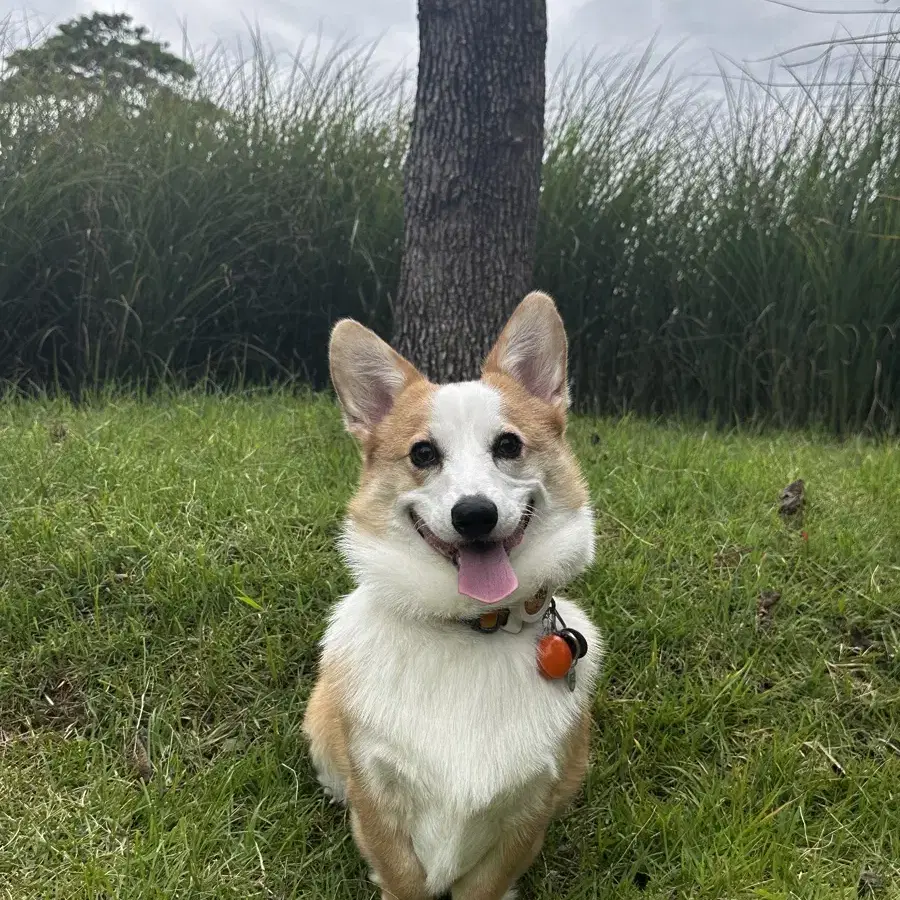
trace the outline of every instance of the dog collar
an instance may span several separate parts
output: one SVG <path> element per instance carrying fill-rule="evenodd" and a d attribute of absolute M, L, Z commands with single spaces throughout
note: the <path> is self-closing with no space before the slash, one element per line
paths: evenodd
<path fill-rule="evenodd" d="M 543 632 L 536 644 L 537 668 L 541 675 L 548 680 L 564 681 L 570 692 L 575 691 L 577 662 L 588 653 L 588 642 L 578 630 L 568 627 L 557 609 L 555 599 L 545 586 L 533 598 L 511 607 L 491 611 L 476 618 L 463 620 L 478 632 L 488 634 L 503 630 L 518 634 L 526 624 L 543 620 Z"/>
<path fill-rule="evenodd" d="M 463 620 L 468 625 L 480 633 L 491 634 L 501 630 L 511 633 L 519 633 L 525 624 L 530 624 L 543 619 L 550 605 L 552 597 L 549 588 L 543 587 L 531 599 L 520 602 L 511 607 L 506 607 L 486 612 L 477 617 Z"/>

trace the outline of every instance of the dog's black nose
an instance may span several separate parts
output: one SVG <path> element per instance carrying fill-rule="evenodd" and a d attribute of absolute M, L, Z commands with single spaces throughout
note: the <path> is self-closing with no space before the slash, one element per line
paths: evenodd
<path fill-rule="evenodd" d="M 469 539 L 481 539 L 487 537 L 498 523 L 498 510 L 496 505 L 484 495 L 464 496 L 453 505 L 451 512 L 451 520 L 454 528 L 463 537 Z"/>

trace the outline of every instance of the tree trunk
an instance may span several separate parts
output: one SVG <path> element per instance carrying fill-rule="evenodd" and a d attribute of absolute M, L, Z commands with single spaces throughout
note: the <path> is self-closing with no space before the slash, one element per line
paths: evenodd
<path fill-rule="evenodd" d="M 477 377 L 480 363 L 518 301 L 531 289 L 543 146 L 547 26 L 546 0 L 418 0 L 420 51 L 415 109 L 404 175 L 405 238 L 395 316 L 394 345 L 432 379 L 446 381 Z"/>

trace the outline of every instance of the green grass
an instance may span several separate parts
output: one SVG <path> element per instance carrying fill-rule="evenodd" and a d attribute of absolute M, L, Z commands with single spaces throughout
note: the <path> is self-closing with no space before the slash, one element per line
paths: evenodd
<path fill-rule="evenodd" d="M 349 582 L 332 546 L 356 469 L 356 453 L 329 401 L 278 396 L 210 397 L 176 395 L 149 401 L 107 399 L 78 409 L 59 403 L 5 403 L 0 415 L 0 897 L 55 898 L 372 898 L 341 812 L 326 806 L 314 784 L 299 730 L 325 616 Z M 529 897 L 854 898 L 864 869 L 883 879 L 878 896 L 900 897 L 900 455 L 895 445 L 853 441 L 840 445 L 798 434 L 714 436 L 681 427 L 581 419 L 572 428 L 598 510 L 599 559 L 573 589 L 608 636 L 608 661 L 593 711 L 597 725 L 589 783 L 573 811 L 555 827 L 527 882 Z M 782 523 L 775 509 L 780 488 L 800 475 L 807 483 L 806 535 Z M 767 628 L 757 628 L 757 597 L 763 589 L 782 592 Z"/>

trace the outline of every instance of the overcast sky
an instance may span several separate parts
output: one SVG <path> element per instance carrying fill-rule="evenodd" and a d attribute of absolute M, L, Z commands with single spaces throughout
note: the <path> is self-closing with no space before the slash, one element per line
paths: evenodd
<path fill-rule="evenodd" d="M 819 14 L 797 10 L 765 0 L 548 0 L 550 41 L 548 64 L 554 69 L 568 52 L 578 54 L 595 49 L 602 54 L 644 48 L 656 35 L 659 48 L 667 49 L 686 41 L 676 58 L 680 70 L 708 74 L 715 71 L 713 51 L 739 61 L 751 61 L 849 30 L 858 35 L 873 27 L 875 9 L 900 9 L 900 0 L 791 0 L 787 2 L 820 10 Z M 138 23 L 147 25 L 158 37 L 170 42 L 176 51 L 181 50 L 184 28 L 196 50 L 246 37 L 252 26 L 257 26 L 276 52 L 293 52 L 304 40 L 314 41 L 319 33 L 327 40 L 346 38 L 379 41 L 379 54 L 387 61 L 414 64 L 416 39 L 415 0 L 258 0 L 255 4 L 247 0 L 24 0 L 24 5 L 15 7 L 12 0 L 0 0 L 0 6 L 16 16 L 28 15 L 32 22 L 52 23 L 97 9 L 130 13 Z"/>

